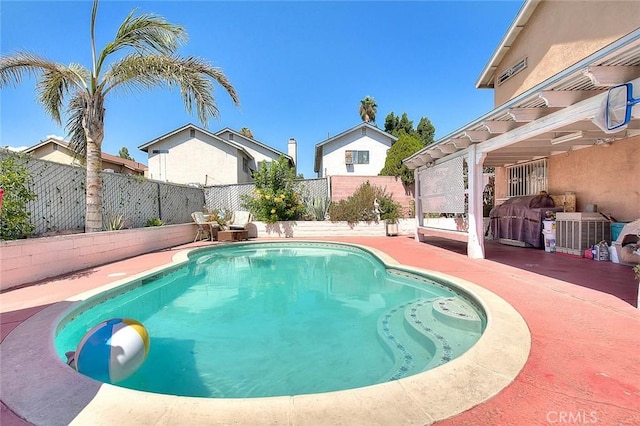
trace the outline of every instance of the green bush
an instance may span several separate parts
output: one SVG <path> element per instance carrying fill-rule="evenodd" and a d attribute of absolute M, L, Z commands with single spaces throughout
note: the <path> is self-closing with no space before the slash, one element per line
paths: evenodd
<path fill-rule="evenodd" d="M 148 219 L 145 224 L 145 227 L 149 227 L 160 226 L 164 225 L 164 222 L 159 218 L 151 218 L 153 219 Z"/>
<path fill-rule="evenodd" d="M 301 200 L 300 194 L 296 187 L 295 178 L 295 170 L 289 165 L 289 161 L 284 156 L 277 160 L 270 163 L 262 162 L 254 175 L 254 180 L 256 187 L 252 195 L 246 195 L 242 197 L 244 208 L 250 211 L 257 220 L 269 223 L 300 219 L 307 210 Z"/>
<path fill-rule="evenodd" d="M 360 186 L 351 196 L 346 199 L 331 203 L 329 207 L 329 214 L 331 222 L 341 221 L 345 221 L 351 224 L 361 221 L 370 222 L 378 220 L 378 212 L 380 215 L 380 219 L 391 220 L 401 217 L 401 206 L 393 200 L 392 195 L 386 193 L 386 190 L 367 181 Z M 379 205 L 377 213 L 375 205 L 376 199 Z"/>
<path fill-rule="evenodd" d="M 0 186 L 4 191 L 0 216 L 0 240 L 11 240 L 25 238 L 31 235 L 35 229 L 34 225 L 30 222 L 30 214 L 27 210 L 27 203 L 36 199 L 36 195 L 29 187 L 29 183 L 32 177 L 29 173 L 22 156 L 12 154 L 0 161 Z"/>

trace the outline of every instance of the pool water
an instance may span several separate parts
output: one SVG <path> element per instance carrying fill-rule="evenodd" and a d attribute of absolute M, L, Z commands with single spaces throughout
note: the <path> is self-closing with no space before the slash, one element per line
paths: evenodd
<path fill-rule="evenodd" d="M 82 337 L 93 325 L 112 317 L 128 317 L 143 322 L 150 335 L 150 353 L 139 371 L 116 385 L 145 391 L 185 396 L 235 398 L 306 394 L 354 388 L 398 379 L 436 367 L 462 354 L 478 340 L 485 326 L 485 316 L 470 298 L 457 294 L 448 286 L 400 268 L 388 270 L 375 256 L 358 247 L 329 243 L 274 243 L 231 244 L 199 250 L 191 254 L 189 262 L 153 278 L 132 283 L 127 291 L 120 289 L 112 298 L 98 297 L 98 305 L 89 298 L 87 309 L 76 309 L 62 322 L 54 344 L 62 360 L 66 351 L 74 350 Z"/>

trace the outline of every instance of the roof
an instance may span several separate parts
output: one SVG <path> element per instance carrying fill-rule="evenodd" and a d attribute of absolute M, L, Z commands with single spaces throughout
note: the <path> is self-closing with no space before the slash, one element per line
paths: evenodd
<path fill-rule="evenodd" d="M 101 159 L 110 163 L 119 165 L 130 170 L 142 172 L 146 171 L 148 167 L 141 163 L 126 159 L 103 152 L 101 154 Z M 51 143 L 58 145 L 71 151 L 73 150 L 69 147 L 69 143 L 55 136 L 49 136 L 44 140 L 24 150 L 23 153 L 30 153 Z"/>
<path fill-rule="evenodd" d="M 207 135 L 212 138 L 222 142 L 231 146 L 237 149 L 243 153 L 250 159 L 253 159 L 253 157 L 244 147 L 229 140 L 224 139 L 213 133 L 205 129 L 199 127 L 189 122 L 188 124 L 169 132 L 138 147 L 138 148 L 144 152 L 148 152 L 149 148 L 154 145 L 172 136 L 188 129 L 192 129 L 197 130 Z"/>
<path fill-rule="evenodd" d="M 526 0 L 498 46 L 488 62 L 485 66 L 481 74 L 476 83 L 476 88 L 494 88 L 494 77 L 498 66 L 519 35 L 526 25 L 536 8 L 542 0 Z"/>
<path fill-rule="evenodd" d="M 318 173 L 320 165 L 320 159 L 322 156 L 322 147 L 342 137 L 347 134 L 351 133 L 359 129 L 363 128 L 367 128 L 375 131 L 381 135 L 390 138 L 394 143 L 398 138 L 366 122 L 362 123 L 357 125 L 336 135 L 318 143 L 315 146 L 314 172 Z"/>
<path fill-rule="evenodd" d="M 268 150 L 272 152 L 278 156 L 282 156 L 288 159 L 292 162 L 294 160 L 289 155 L 282 152 L 260 142 L 253 138 L 248 137 L 228 127 L 223 128 L 214 134 L 219 136 L 225 132 L 229 132 L 263 148 Z"/>
<path fill-rule="evenodd" d="M 640 27 L 632 32 L 537 85 L 502 105 L 429 145 L 403 161 L 409 168 L 416 168 L 465 149 L 471 145 L 478 144 L 485 155 L 484 166 L 501 166 L 548 157 L 552 155 L 596 144 L 610 143 L 616 140 L 640 134 L 640 116 L 633 117 L 626 129 L 614 134 L 604 132 L 591 120 L 600 113 L 607 91 L 610 87 L 640 78 Z M 571 136 L 570 140 L 558 144 L 560 136 Z"/>

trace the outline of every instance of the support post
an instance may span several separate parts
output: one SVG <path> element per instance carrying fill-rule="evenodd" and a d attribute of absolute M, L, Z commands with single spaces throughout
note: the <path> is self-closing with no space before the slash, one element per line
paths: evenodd
<path fill-rule="evenodd" d="M 468 148 L 467 166 L 468 168 L 468 214 L 469 218 L 468 231 L 467 254 L 470 258 L 485 259 L 484 243 L 483 202 L 483 165 L 485 154 L 478 154 L 475 143 Z"/>

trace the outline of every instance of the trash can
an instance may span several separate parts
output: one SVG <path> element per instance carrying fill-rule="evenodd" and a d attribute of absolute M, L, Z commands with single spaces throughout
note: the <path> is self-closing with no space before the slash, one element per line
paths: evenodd
<path fill-rule="evenodd" d="M 544 237 L 544 247 L 546 252 L 550 252 L 552 253 L 556 251 L 556 220 L 544 219 L 543 222 L 543 228 L 542 233 Z"/>

